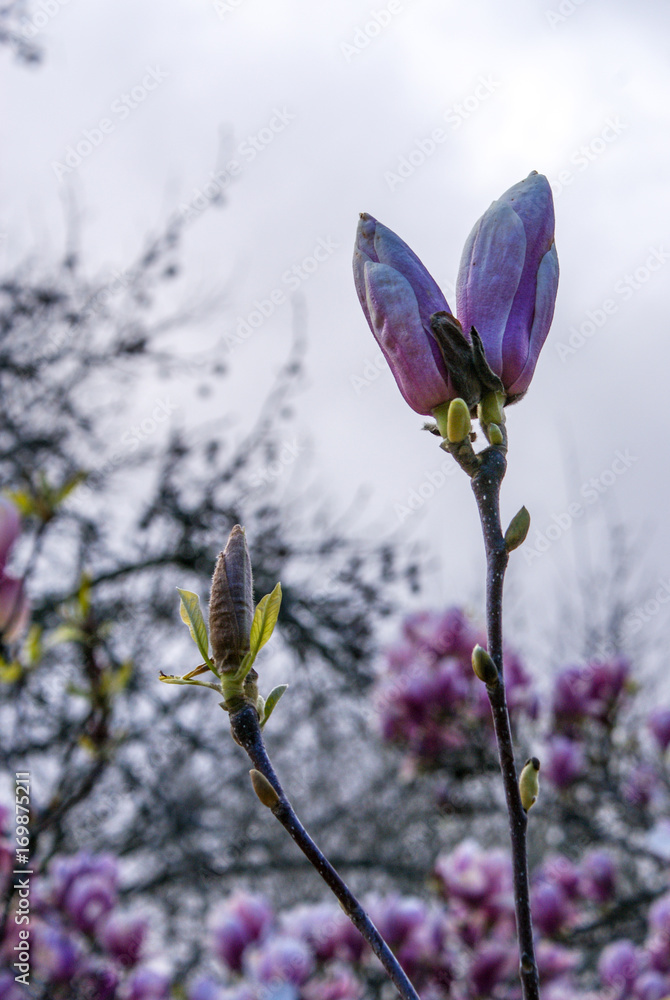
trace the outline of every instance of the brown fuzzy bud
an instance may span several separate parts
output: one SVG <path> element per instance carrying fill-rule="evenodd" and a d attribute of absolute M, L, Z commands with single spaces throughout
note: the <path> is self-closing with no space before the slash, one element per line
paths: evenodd
<path fill-rule="evenodd" d="M 250 774 L 252 785 L 257 796 L 263 805 L 271 809 L 279 803 L 279 796 L 267 778 L 259 771 L 255 769 L 250 769 Z"/>
<path fill-rule="evenodd" d="M 238 525 L 232 528 L 225 550 L 219 554 L 212 581 L 209 609 L 209 631 L 214 664 L 219 672 L 231 672 L 237 670 L 250 647 L 250 634 L 254 611 L 252 573 L 244 529 Z"/>

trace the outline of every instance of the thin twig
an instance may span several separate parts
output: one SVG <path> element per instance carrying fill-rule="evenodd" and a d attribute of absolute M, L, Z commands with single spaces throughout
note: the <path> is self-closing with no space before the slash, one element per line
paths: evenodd
<path fill-rule="evenodd" d="M 378 957 L 403 1000 L 419 1000 L 418 996 L 400 964 L 357 899 L 306 831 L 285 794 L 268 756 L 262 737 L 257 712 L 253 706 L 247 704 L 229 715 L 233 738 L 247 753 L 255 769 L 265 777 L 277 794 L 278 800 L 271 810 L 340 902 L 345 912 Z"/>
<path fill-rule="evenodd" d="M 509 559 L 501 528 L 499 502 L 500 486 L 506 470 L 506 461 L 503 449 L 489 447 L 479 454 L 479 468 L 472 477 L 472 486 L 478 506 L 484 538 L 487 564 L 486 611 L 488 650 L 497 667 L 500 679 L 496 684 L 487 687 L 494 723 L 509 819 L 512 855 L 515 907 L 520 956 L 520 974 L 524 1000 L 540 1000 L 539 978 L 534 946 L 527 858 L 527 815 L 522 805 L 514 756 L 514 750 L 504 684 L 503 663 L 502 606 L 504 574 Z"/>

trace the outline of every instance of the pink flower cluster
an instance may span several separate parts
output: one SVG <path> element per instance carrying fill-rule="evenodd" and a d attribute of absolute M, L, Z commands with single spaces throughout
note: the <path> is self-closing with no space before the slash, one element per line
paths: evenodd
<path fill-rule="evenodd" d="M 117 860 L 112 855 L 93 855 L 83 852 L 73 856 L 53 859 L 44 877 L 35 875 L 31 879 L 29 938 L 31 981 L 56 998 L 72 995 L 89 997 L 93 1000 L 167 1000 L 170 995 L 170 980 L 167 975 L 142 964 L 148 930 L 147 917 L 124 912 L 119 909 L 119 869 Z M 4 968 L 12 968 L 21 928 L 10 915 L 5 938 L 0 944 L 0 959 Z M 0 972 L 0 1000 L 22 1000 L 26 997 L 25 987 L 16 983 L 12 972 Z M 0 890 L 12 873 L 3 862 L 11 856 L 5 813 L 0 845 Z"/>
<path fill-rule="evenodd" d="M 426 1000 L 479 1000 L 483 995 L 519 999 L 511 866 L 507 851 L 485 849 L 470 839 L 437 861 L 434 872 L 437 900 L 393 896 L 368 898 L 365 906 Z M 264 897 L 237 892 L 211 916 L 211 946 L 227 975 L 223 984 L 218 976 L 202 977 L 190 987 L 189 1000 L 264 1000 L 270 993 L 286 1000 L 362 1000 L 378 969 L 369 949 L 334 902 L 300 906 L 276 916 Z M 587 994 L 578 984 L 583 954 L 565 943 L 571 931 L 588 922 L 614 899 L 619 881 L 614 859 L 606 851 L 592 850 L 577 865 L 561 855 L 552 856 L 535 875 L 532 888 L 543 999 L 554 1000 L 663 1000 L 670 995 L 670 891 L 656 902 L 649 913 L 649 932 L 645 945 L 637 947 L 628 941 L 618 941 L 603 950 L 598 967 L 601 989 Z"/>
<path fill-rule="evenodd" d="M 508 853 L 467 840 L 437 860 L 433 874 L 434 898 L 375 896 L 365 900 L 368 911 L 419 990 L 422 1000 L 476 1000 L 487 995 L 519 1000 L 511 867 Z M 299 906 L 277 913 L 265 897 L 238 890 L 211 914 L 209 923 L 210 973 L 198 976 L 187 988 L 188 1000 L 363 1000 L 382 973 L 369 948 L 334 901 Z M 74 995 L 96 1000 L 167 1000 L 176 996 L 168 975 L 143 963 L 148 921 L 118 912 L 118 865 L 112 856 L 83 854 L 54 860 L 45 877 L 34 877 L 31 928 L 32 976 L 56 998 Z M 600 991 L 587 993 L 578 985 L 583 955 L 567 945 L 571 933 L 597 916 L 616 898 L 619 877 L 614 858 L 604 850 L 591 850 L 576 864 L 560 854 L 549 858 L 533 876 L 532 897 L 544 1000 L 665 1000 L 670 994 L 670 891 L 650 907 L 647 938 L 641 946 L 621 939 L 605 947 L 598 962 Z M 0 972 L 0 1000 L 20 1000 L 24 993 L 8 972 Z M 4 964 L 8 966 L 17 934 L 11 929 L 0 949 Z"/>
<path fill-rule="evenodd" d="M 410 765 L 429 769 L 445 765 L 453 769 L 461 757 L 462 765 L 481 772 L 481 750 L 489 756 L 489 767 L 497 767 L 491 712 L 485 687 L 474 675 L 471 663 L 472 649 L 478 642 L 484 644 L 483 635 L 458 608 L 451 608 L 444 613 L 420 612 L 407 617 L 403 623 L 401 640 L 387 651 L 383 671 L 376 684 L 374 699 L 384 739 L 406 749 Z M 518 656 L 508 650 L 505 663 L 507 696 L 512 718 L 524 716 L 534 719 L 538 715 L 539 702 Z"/>

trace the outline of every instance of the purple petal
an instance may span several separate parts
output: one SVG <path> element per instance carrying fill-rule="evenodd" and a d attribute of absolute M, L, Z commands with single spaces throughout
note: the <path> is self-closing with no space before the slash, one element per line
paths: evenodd
<path fill-rule="evenodd" d="M 364 272 L 367 304 L 371 327 L 390 366 L 401 392 L 408 403 L 416 412 L 428 415 L 434 407 L 451 398 L 445 365 L 438 362 L 433 351 L 432 340 L 423 327 L 417 302 L 410 284 L 399 272 L 386 264 L 366 263 Z"/>
<path fill-rule="evenodd" d="M 5 498 L 0 497 L 0 571 L 4 567 L 10 550 L 20 532 L 20 518 L 19 513 L 15 505 Z"/>
<path fill-rule="evenodd" d="M 511 349 L 508 356 L 508 336 L 505 337 L 505 361 L 503 378 L 510 394 L 517 394 L 527 390 L 533 375 L 539 354 L 548 334 L 553 317 L 559 277 L 559 267 L 555 243 L 541 260 L 537 274 L 537 285 L 530 338 L 526 360 L 519 372 L 517 363 L 521 356 L 521 351 Z M 514 334 L 511 330 L 510 342 L 513 342 Z"/>
<path fill-rule="evenodd" d="M 472 230 L 465 244 L 457 279 L 457 315 L 465 331 L 474 326 L 482 338 L 488 363 L 496 374 L 501 375 L 503 367 L 503 339 L 510 311 L 523 271 L 526 252 L 526 238 L 523 224 L 513 209 L 500 201 L 493 203 Z"/>

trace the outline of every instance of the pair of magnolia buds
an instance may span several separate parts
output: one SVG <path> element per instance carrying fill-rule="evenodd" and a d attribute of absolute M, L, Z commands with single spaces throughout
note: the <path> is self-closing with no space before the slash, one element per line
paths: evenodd
<path fill-rule="evenodd" d="M 516 401 L 527 390 L 553 317 L 559 270 L 554 238 L 554 213 L 551 189 L 545 176 L 534 172 L 504 193 L 477 222 L 465 244 L 456 285 L 456 316 L 451 310 L 442 291 L 417 256 L 397 235 L 364 212 L 359 219 L 353 263 L 355 284 L 363 311 L 407 403 L 417 412 L 427 416 L 444 404 L 461 397 L 472 413 L 487 393 L 503 393 L 507 403 Z"/>

